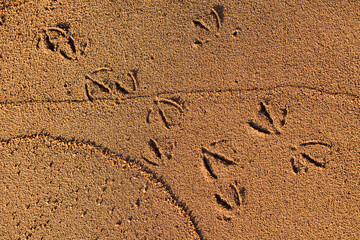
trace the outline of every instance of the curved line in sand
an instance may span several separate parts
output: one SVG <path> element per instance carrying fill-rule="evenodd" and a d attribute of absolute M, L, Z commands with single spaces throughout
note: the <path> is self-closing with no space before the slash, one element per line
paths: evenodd
<path fill-rule="evenodd" d="M 12 137 L 8 139 L 0 139 L 0 143 L 9 143 L 14 140 L 18 139 L 31 140 L 40 137 L 46 137 L 52 140 L 67 144 L 71 144 L 75 146 L 88 146 L 92 147 L 98 151 L 102 155 L 107 158 L 116 158 L 120 160 L 133 166 L 135 165 L 138 169 L 132 168 L 141 172 L 145 175 L 144 177 L 150 181 L 154 182 L 156 184 L 160 184 L 165 190 L 173 200 L 174 205 L 180 209 L 185 217 L 189 220 L 196 234 L 199 238 L 201 240 L 205 239 L 192 213 L 188 208 L 185 203 L 179 200 L 168 184 L 160 177 L 154 172 L 140 162 L 136 160 L 129 157 L 123 157 L 122 155 L 101 146 L 91 141 L 81 141 L 74 139 L 67 139 L 60 136 L 54 137 L 44 131 L 36 134 L 28 135 L 23 135 Z"/>

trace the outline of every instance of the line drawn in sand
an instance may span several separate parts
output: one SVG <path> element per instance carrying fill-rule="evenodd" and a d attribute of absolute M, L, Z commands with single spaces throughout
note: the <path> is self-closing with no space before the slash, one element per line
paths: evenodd
<path fill-rule="evenodd" d="M 187 90 L 167 91 L 163 91 L 155 93 L 149 93 L 123 96 L 120 100 L 132 100 L 140 98 L 153 98 L 159 97 L 165 95 L 175 95 L 182 94 L 186 95 L 190 94 L 209 93 L 222 93 L 235 92 L 239 93 L 244 92 L 249 92 L 266 91 L 273 90 L 281 88 L 296 89 L 302 89 L 306 90 L 313 91 L 324 94 L 334 96 L 342 96 L 347 97 L 349 100 L 354 101 L 352 100 L 358 101 L 360 98 L 360 96 L 355 94 L 344 92 L 338 92 L 328 91 L 321 89 L 306 86 L 289 84 L 285 84 L 283 85 L 278 85 L 273 87 L 269 87 L 259 88 L 257 87 L 245 89 L 243 88 L 236 88 L 214 89 L 205 89 Z M 86 99 L 80 98 L 82 99 L 35 99 L 31 100 L 9 101 L 0 101 L 0 105 L 11 105 L 26 104 L 33 103 L 31 104 L 54 103 L 77 103 L 81 104 L 90 101 L 87 97 Z M 96 100 L 110 101 L 119 102 L 119 97 L 115 97 L 111 98 L 108 97 L 104 98 L 99 98 Z"/>
<path fill-rule="evenodd" d="M 124 194 L 118 191 L 118 187 L 112 187 L 115 182 L 121 185 L 124 177 L 139 180 L 144 183 L 140 189 L 136 183 L 127 189 L 135 190 L 139 197 L 134 205 L 140 207 L 140 198 L 148 191 L 155 191 L 165 197 L 154 199 L 154 204 L 158 201 L 166 201 L 170 208 L 177 207 L 176 213 L 188 223 L 188 230 L 194 231 L 193 236 L 197 239 L 204 239 L 192 212 L 188 210 L 187 206 L 174 194 L 170 186 L 165 183 L 163 179 L 147 168 L 128 158 L 124 158 L 118 154 L 93 143 L 58 137 L 53 137 L 46 133 L 26 135 L 0 140 L 1 153 L 10 153 L 4 160 L 3 171 L 5 180 L 0 186 L 7 190 L 5 196 L 16 197 L 16 192 L 9 188 L 7 182 L 15 181 L 14 185 L 19 187 L 15 182 L 21 183 L 20 188 L 30 189 L 28 184 L 21 179 L 25 177 L 10 177 L 17 171 L 25 176 L 30 177 L 31 182 L 42 182 L 47 186 L 43 187 L 38 184 L 30 184 L 30 188 L 38 190 L 45 189 L 51 189 L 40 196 L 36 195 L 21 201 L 10 203 L 11 199 L 0 199 L 7 202 L 3 209 L 8 211 L 13 221 L 3 221 L 9 228 L 19 230 L 29 236 L 33 235 L 40 236 L 45 234 L 37 231 L 41 225 L 45 226 L 53 219 L 63 221 L 62 214 L 52 214 L 44 216 L 45 219 L 41 218 L 43 211 L 34 211 L 34 209 L 44 209 L 47 213 L 61 208 L 74 213 L 74 218 L 79 217 L 84 218 L 98 214 L 103 214 L 107 215 L 106 221 L 109 223 L 120 224 L 116 227 L 120 227 L 122 214 L 119 208 L 122 203 L 118 204 L 107 201 L 108 197 L 102 196 L 115 196 L 111 193 Z M 59 199 L 57 194 L 61 185 L 61 191 L 71 193 L 67 195 L 68 199 L 83 203 L 73 209 L 61 204 L 64 199 Z M 62 184 L 62 178 L 58 181 L 53 182 L 57 175 L 65 174 L 67 179 L 75 179 L 74 185 Z M 31 230 L 34 223 L 25 220 L 30 217 L 32 210 L 35 214 L 41 214 L 39 222 L 35 222 L 34 232 Z M 89 178 L 91 186 L 75 180 L 87 178 L 89 174 L 101 177 L 94 181 Z M 56 157 L 60 153 L 74 156 L 64 163 Z M 53 172 L 57 173 L 55 177 L 41 177 L 44 172 L 46 176 Z M 27 155 L 27 151 L 21 148 L 31 147 L 31 157 Z M 118 171 L 123 171 L 125 168 L 124 176 L 120 176 Z M 75 173 L 69 176 L 64 172 L 68 171 Z M 109 231 L 116 234 L 109 224 Z M 92 208 L 101 205 L 105 207 L 97 209 Z M 82 220 L 91 221 L 92 217 Z M 19 154 L 22 158 L 23 162 L 19 160 Z M 14 211 L 20 207 L 20 212 Z M 51 155 L 55 150 L 56 156 Z M 41 174 L 34 174 L 34 170 Z M 140 212 L 134 209 L 135 214 Z M 42 159 L 34 158 L 35 155 Z M 116 165 L 110 166 L 115 161 Z M 154 218 L 159 218 L 157 213 Z M 46 236 L 53 235 L 49 232 Z M 77 197 L 83 196 L 82 200 Z M 95 228 L 94 234 L 98 233 Z M 33 154 L 38 151 L 38 155 Z M 129 201 L 127 204 L 133 205 Z M 57 230 L 62 230 L 60 226 Z M 92 156 L 96 156 L 95 160 Z M 10 233 L 14 231 L 5 232 Z"/>

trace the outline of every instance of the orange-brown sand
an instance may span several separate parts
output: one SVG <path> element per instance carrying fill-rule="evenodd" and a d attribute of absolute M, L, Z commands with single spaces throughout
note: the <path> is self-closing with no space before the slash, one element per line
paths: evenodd
<path fill-rule="evenodd" d="M 196 1 L 32 0 L 2 0 L 0 7 L 0 239 L 360 239 L 360 8 L 359 1 L 297 1 L 293 0 L 271 1 Z"/>

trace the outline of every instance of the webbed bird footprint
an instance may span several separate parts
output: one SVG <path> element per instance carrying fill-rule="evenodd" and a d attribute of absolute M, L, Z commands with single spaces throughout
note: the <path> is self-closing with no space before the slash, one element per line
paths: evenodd
<path fill-rule="evenodd" d="M 146 150 L 142 154 L 142 159 L 149 164 L 156 166 L 158 166 L 166 164 L 166 161 L 171 160 L 173 156 L 173 151 L 176 145 L 176 142 L 172 139 L 165 137 L 161 138 L 150 138 L 147 144 L 148 145 Z"/>
<path fill-rule="evenodd" d="M 238 210 L 241 206 L 245 204 L 246 194 L 247 194 L 246 189 L 246 188 L 241 185 L 238 181 L 235 181 L 231 183 L 221 187 L 219 192 L 214 194 L 214 199 L 217 205 L 220 209 L 221 210 L 227 210 L 226 214 L 233 213 Z"/>
<path fill-rule="evenodd" d="M 286 107 L 278 109 L 275 109 L 265 102 L 260 102 L 259 104 L 259 108 L 257 116 L 255 120 L 250 120 L 247 122 L 250 127 L 257 132 L 263 134 L 269 135 L 274 134 L 278 135 L 281 134 L 281 129 L 286 123 L 286 119 L 288 112 L 287 108 Z"/>
<path fill-rule="evenodd" d="M 224 7 L 219 5 L 217 5 L 209 9 L 209 13 L 204 16 L 200 18 L 200 17 L 193 20 L 192 22 L 195 28 L 199 29 L 198 32 L 198 37 L 193 41 L 195 47 L 202 46 L 211 41 L 210 36 L 212 35 L 213 29 L 217 29 L 218 31 L 221 27 L 224 19 Z M 214 35 L 218 36 L 217 34 Z"/>
<path fill-rule="evenodd" d="M 305 141 L 307 142 L 302 142 L 298 148 L 293 147 L 292 150 L 297 152 L 290 160 L 293 171 L 297 174 L 307 173 L 310 167 L 322 168 L 326 168 L 326 165 L 333 160 L 333 156 L 332 145 L 328 143 L 320 141 Z"/>
<path fill-rule="evenodd" d="M 181 121 L 181 118 L 184 112 L 184 109 L 183 104 L 180 99 L 181 98 L 157 98 L 159 97 L 155 98 L 153 107 L 149 110 L 148 109 L 148 113 L 146 117 L 146 122 L 149 124 L 155 122 L 162 122 L 162 124 L 165 128 L 169 129 L 173 127 L 173 126 L 180 125 Z"/>
<path fill-rule="evenodd" d="M 200 149 L 202 150 L 202 158 L 204 166 L 210 176 L 214 179 L 218 179 L 220 173 L 222 174 L 226 172 L 227 168 L 237 165 L 237 160 L 228 156 L 228 154 L 227 154 L 222 151 L 218 151 L 210 150 L 207 148 L 202 147 L 204 148 Z M 230 171 L 234 169 L 232 168 L 231 167 Z"/>
<path fill-rule="evenodd" d="M 59 53 L 63 58 L 70 60 L 78 60 L 79 54 L 84 53 L 84 49 L 80 49 L 81 46 L 77 46 L 75 40 L 68 31 L 61 28 L 55 27 L 50 27 L 42 30 L 39 34 L 37 40 L 37 46 L 36 44 L 37 49 L 49 50 L 53 52 Z M 86 47 L 86 44 L 81 44 Z"/>
<path fill-rule="evenodd" d="M 137 73 L 138 72 L 134 70 L 120 77 L 116 75 L 112 68 L 106 67 L 102 67 L 93 71 L 89 74 L 84 77 L 87 81 L 85 84 L 85 91 L 88 99 L 92 101 L 96 99 L 106 98 L 113 97 L 123 97 L 128 94 L 133 94 L 138 88 Z"/>
<path fill-rule="evenodd" d="M 209 146 L 201 148 L 202 156 L 201 154 L 202 164 L 202 168 L 206 179 L 211 181 L 211 182 L 220 180 L 221 181 L 232 175 L 232 172 L 237 171 L 239 167 L 240 161 L 238 157 L 239 150 L 235 147 L 234 142 L 228 139 L 221 139 L 210 143 Z"/>

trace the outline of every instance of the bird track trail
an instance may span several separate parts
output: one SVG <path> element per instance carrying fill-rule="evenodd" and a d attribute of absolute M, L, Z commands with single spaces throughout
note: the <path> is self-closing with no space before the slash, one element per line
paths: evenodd
<path fill-rule="evenodd" d="M 143 171 L 151 175 L 152 179 L 162 185 L 170 195 L 174 202 L 178 206 L 186 213 L 195 229 L 199 239 L 206 239 L 206 232 L 202 225 L 201 216 L 198 220 L 194 207 L 183 198 L 171 181 L 162 172 L 147 164 L 135 153 L 135 157 L 131 152 L 139 150 L 135 147 L 133 148 L 134 143 L 143 141 L 142 137 L 154 133 L 146 122 L 146 109 L 133 108 L 133 114 L 124 114 L 125 104 L 137 99 L 148 100 L 164 95 L 179 94 L 190 95 L 205 94 L 239 93 L 244 92 L 250 93 L 260 91 L 274 90 L 279 88 L 296 89 L 304 89 L 330 95 L 341 95 L 357 99 L 360 97 L 354 94 L 331 92 L 309 87 L 289 85 L 280 85 L 275 87 L 263 88 L 234 89 L 207 90 L 203 89 L 184 91 L 165 91 L 152 94 L 130 95 L 120 98 L 96 98 L 93 102 L 88 99 L 68 100 L 36 100 L 12 102 L 0 102 L 4 109 L 1 123 L 2 124 L 0 142 L 8 142 L 13 139 L 20 138 L 32 138 L 38 136 L 45 135 L 63 142 L 77 142 L 93 146 L 105 154 L 114 155 L 132 164 L 136 164 Z M 175 114 L 181 114 L 182 107 L 167 99 L 167 105 L 176 109 Z M 213 172 L 211 161 L 205 161 L 205 165 L 213 178 L 221 178 Z M 215 199 L 219 204 L 227 202 L 228 198 L 216 193 Z M 160 145 L 154 144 L 155 140 L 150 140 L 156 155 L 160 155 Z M 202 151 L 212 157 L 222 160 L 221 156 L 209 150 Z M 100 102 L 115 102 L 120 104 L 116 109 L 114 105 L 102 104 Z M 132 121 L 137 116 L 144 116 L 143 121 Z M 103 109 L 99 109 L 93 105 L 98 101 Z M 162 132 L 170 133 L 172 130 L 168 128 L 163 128 Z M 60 105 L 50 110 L 48 104 Z M 127 136 L 132 136 L 136 133 L 135 139 L 127 140 Z M 120 121 L 113 121 L 116 116 L 122 120 Z M 13 124 L 13 128 L 8 128 L 8 124 Z M 19 108 L 18 105 L 25 105 L 25 108 Z M 111 132 L 112 140 L 107 139 Z M 224 161 L 232 166 L 232 162 Z M 136 147 L 142 148 L 141 144 Z"/>

